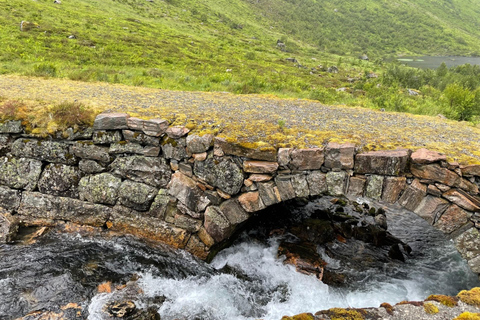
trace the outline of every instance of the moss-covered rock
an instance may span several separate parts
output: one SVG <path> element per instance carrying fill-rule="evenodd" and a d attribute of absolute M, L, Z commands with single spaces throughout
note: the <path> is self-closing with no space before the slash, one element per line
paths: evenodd
<path fill-rule="evenodd" d="M 171 177 L 171 170 L 164 159 L 154 157 L 134 156 L 128 156 L 126 157 L 119 157 L 114 160 L 110 166 L 112 173 L 134 181 L 143 183 L 158 188 L 162 188 L 166 187 Z"/>
<path fill-rule="evenodd" d="M 97 175 L 83 177 L 79 183 L 79 191 L 80 199 L 85 200 L 96 203 L 107 204 L 112 205 L 116 204 L 118 197 L 118 190 L 122 182 L 120 178 L 108 173 L 102 173 Z"/>
<path fill-rule="evenodd" d="M 118 190 L 118 194 L 120 203 L 125 206 L 139 211 L 147 211 L 150 207 L 150 206 L 158 192 L 156 188 L 150 186 L 142 183 L 134 182 L 129 180 L 125 180 L 120 186 Z"/>
<path fill-rule="evenodd" d="M 218 188 L 229 195 L 237 194 L 240 190 L 243 184 L 244 176 L 242 171 L 238 165 L 231 159 L 227 158 L 209 158 L 202 162 L 195 162 L 194 169 L 194 174 L 201 179 L 205 181 L 209 184 Z"/>
<path fill-rule="evenodd" d="M 44 169 L 38 183 L 39 190 L 43 193 L 74 198 L 78 198 L 78 185 L 82 175 L 78 167 L 69 166 L 61 164 L 49 164 Z"/>
<path fill-rule="evenodd" d="M 76 164 L 78 160 L 76 156 L 70 152 L 70 148 L 69 144 L 60 142 L 40 140 L 18 139 L 12 144 L 12 154 L 20 158 L 24 157 L 27 158 L 33 158 L 39 160 L 70 165 Z"/>
<path fill-rule="evenodd" d="M 4 157 L 0 159 L 0 184 L 15 189 L 22 189 L 31 191 L 35 189 L 42 170 L 42 162 L 38 160 L 24 158 Z"/>

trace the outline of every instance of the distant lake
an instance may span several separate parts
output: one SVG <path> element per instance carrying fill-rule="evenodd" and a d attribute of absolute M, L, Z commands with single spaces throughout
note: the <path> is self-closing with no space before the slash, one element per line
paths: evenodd
<path fill-rule="evenodd" d="M 469 64 L 474 65 L 480 65 L 480 57 L 473 57 L 451 56 L 424 56 L 420 57 L 403 57 L 397 58 L 397 60 L 409 66 L 418 68 L 427 69 L 435 69 L 439 67 L 443 61 L 446 63 L 447 67 L 451 67 L 469 63 Z"/>

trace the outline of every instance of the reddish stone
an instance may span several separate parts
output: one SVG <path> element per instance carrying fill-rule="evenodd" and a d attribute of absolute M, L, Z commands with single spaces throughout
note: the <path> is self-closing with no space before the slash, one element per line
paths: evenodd
<path fill-rule="evenodd" d="M 206 160 L 207 156 L 207 152 L 203 152 L 203 153 L 196 154 L 192 154 L 192 158 L 193 157 L 195 161 L 199 161 L 201 162 Z"/>
<path fill-rule="evenodd" d="M 397 203 L 408 210 L 412 211 L 416 209 L 425 196 L 427 187 L 425 185 L 421 184 L 419 180 L 415 179 L 412 184 L 407 187 L 400 198 Z"/>
<path fill-rule="evenodd" d="M 414 211 L 417 215 L 421 217 L 428 222 L 433 225 L 436 221 L 447 208 L 450 204 L 449 202 L 443 199 L 428 195 L 425 197 Z"/>
<path fill-rule="evenodd" d="M 143 131 L 144 122 L 145 120 L 134 117 L 130 117 L 128 118 L 127 119 L 127 125 L 129 129 L 140 131 Z"/>
<path fill-rule="evenodd" d="M 480 210 L 480 204 L 478 200 L 472 197 L 466 193 L 456 189 L 451 189 L 443 194 L 443 197 L 447 199 L 451 202 L 456 204 L 460 207 L 466 210 L 475 212 L 479 212 Z"/>
<path fill-rule="evenodd" d="M 128 129 L 127 119 L 129 118 L 129 115 L 125 113 L 104 113 L 98 115 L 95 119 L 93 126 L 94 130 L 113 130 Z"/>
<path fill-rule="evenodd" d="M 278 253 L 279 256 L 285 256 L 284 263 L 294 265 L 297 271 L 298 272 L 309 275 L 312 274 L 316 276 L 321 281 L 323 277 L 324 268 L 326 264 L 321 258 L 317 251 L 317 247 L 315 244 L 306 242 L 300 243 L 292 243 L 284 242 L 279 246 Z"/>
<path fill-rule="evenodd" d="M 270 174 L 268 173 L 273 173 L 277 170 L 279 166 L 277 162 L 259 161 L 252 160 L 248 160 L 243 162 L 243 168 L 244 172 L 251 173 L 265 173 Z"/>
<path fill-rule="evenodd" d="M 434 185 L 428 185 L 427 190 L 427 194 L 433 195 L 433 196 L 437 197 L 441 197 L 442 195 L 442 191 L 441 191 Z"/>
<path fill-rule="evenodd" d="M 354 165 L 354 161 L 355 145 L 352 143 L 341 144 L 337 143 L 331 143 L 326 146 L 325 153 L 325 167 L 335 169 L 341 169 L 345 170 L 348 169 L 352 169 Z"/>
<path fill-rule="evenodd" d="M 271 175 L 265 174 L 251 174 L 248 179 L 249 180 L 255 182 L 264 182 L 269 181 L 273 178 Z"/>
<path fill-rule="evenodd" d="M 419 164 L 428 164 L 436 162 L 445 161 L 447 160 L 446 155 L 433 151 L 422 148 L 412 153 L 411 158 L 412 162 Z"/>
<path fill-rule="evenodd" d="M 480 165 L 469 165 L 465 166 L 461 166 L 460 168 L 463 176 L 480 176 Z"/>
<path fill-rule="evenodd" d="M 406 178 L 404 177 L 386 177 L 385 180 L 384 185 L 384 189 L 382 195 L 382 200 L 391 203 L 395 203 L 398 199 L 400 195 L 406 187 Z"/>
<path fill-rule="evenodd" d="M 459 183 L 460 177 L 454 172 L 442 167 L 438 164 L 423 165 L 412 163 L 410 167 L 410 170 L 413 175 L 421 179 L 425 179 L 438 182 L 450 186 L 455 186 Z"/>
<path fill-rule="evenodd" d="M 405 172 L 405 170 L 410 154 L 410 150 L 401 149 L 403 150 L 381 151 L 374 151 L 355 155 L 355 173 L 360 174 L 371 174 L 390 175 L 397 176 Z"/>
<path fill-rule="evenodd" d="M 145 120 L 143 123 L 143 132 L 147 135 L 151 136 L 158 137 L 164 134 L 166 131 L 168 127 L 168 121 L 161 119 L 153 119 L 149 120 Z"/>
<path fill-rule="evenodd" d="M 291 160 L 291 153 L 293 149 L 289 148 L 280 148 L 278 151 L 278 164 L 282 167 L 287 167 L 289 164 Z"/>
<path fill-rule="evenodd" d="M 438 229 L 442 231 L 447 234 L 450 234 L 455 231 L 459 229 L 463 226 L 469 222 L 469 214 L 458 206 L 453 204 L 447 209 L 434 225 Z"/>
<path fill-rule="evenodd" d="M 457 186 L 462 189 L 470 193 L 474 194 L 478 194 L 479 190 L 478 186 L 475 184 L 465 179 L 461 178 L 462 179 L 459 179 Z"/>
<path fill-rule="evenodd" d="M 324 162 L 324 152 L 323 148 L 312 148 L 308 149 L 294 149 L 291 153 L 291 160 L 290 164 L 293 169 L 300 170 L 316 170 L 320 169 Z"/>
<path fill-rule="evenodd" d="M 169 137 L 173 139 L 178 139 L 186 135 L 187 135 L 190 130 L 188 128 L 181 126 L 176 126 L 172 127 L 169 127 L 165 132 L 168 136 Z"/>
<path fill-rule="evenodd" d="M 265 208 L 265 206 L 260 198 L 259 193 L 260 192 L 249 192 L 239 196 L 238 201 L 245 211 L 252 213 L 253 212 L 259 211 Z"/>

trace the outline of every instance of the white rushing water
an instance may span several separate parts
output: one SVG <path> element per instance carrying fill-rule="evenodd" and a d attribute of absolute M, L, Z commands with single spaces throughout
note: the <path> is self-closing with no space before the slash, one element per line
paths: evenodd
<path fill-rule="evenodd" d="M 405 300 L 424 300 L 428 295 L 436 293 L 453 294 L 468 284 L 477 284 L 476 276 L 471 272 L 454 247 L 452 242 L 446 239 L 417 217 L 403 211 L 389 212 L 392 232 L 411 245 L 413 249 L 423 251 L 415 258 L 394 266 L 385 264 L 385 269 L 365 270 L 361 272 L 361 280 L 354 283 L 349 283 L 347 288 L 332 288 L 313 277 L 296 272 L 294 266 L 284 265 L 281 259 L 277 258 L 278 239 L 271 238 L 268 245 L 261 243 L 244 235 L 242 241 L 220 252 L 210 264 L 217 271 L 210 275 L 190 276 L 178 279 L 158 276 L 148 271 L 139 272 L 141 277 L 138 283 L 146 296 L 164 296 L 166 300 L 159 309 L 162 320 L 184 319 L 239 320 L 253 319 L 278 320 L 285 315 L 293 315 L 305 312 L 313 312 L 334 307 L 377 307 L 385 301 L 392 304 Z M 109 296 L 102 294 L 95 297 L 90 305 L 90 319 L 100 319 L 95 315 Z M 319 251 L 330 266 L 335 267 L 338 262 L 326 256 L 320 247 Z M 225 266 L 231 271 L 225 273 Z"/>

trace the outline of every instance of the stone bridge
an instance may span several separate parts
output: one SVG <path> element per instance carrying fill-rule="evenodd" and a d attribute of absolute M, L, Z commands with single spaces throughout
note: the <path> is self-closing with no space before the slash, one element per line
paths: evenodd
<path fill-rule="evenodd" d="M 77 132 L 70 130 L 45 140 L 25 133 L 20 121 L 10 121 L 0 124 L 0 240 L 8 242 L 19 226 L 64 226 L 70 223 L 107 229 L 113 232 L 130 234 L 158 241 L 186 250 L 203 259 L 208 259 L 216 249 L 256 212 L 286 200 L 326 195 L 369 198 L 388 204 L 396 203 L 420 216 L 454 240 L 457 248 L 474 272 L 480 273 L 480 202 L 478 185 L 480 181 L 480 165 L 461 166 L 447 161 L 445 155 L 423 149 L 412 152 L 408 150 L 380 151 L 357 153 L 355 145 L 330 143 L 323 147 L 306 149 L 280 149 L 276 152 L 248 149 L 211 135 L 195 136 L 186 127 L 170 126 L 167 121 L 159 119 L 143 120 L 119 113 L 98 115 L 92 128 Z"/>

